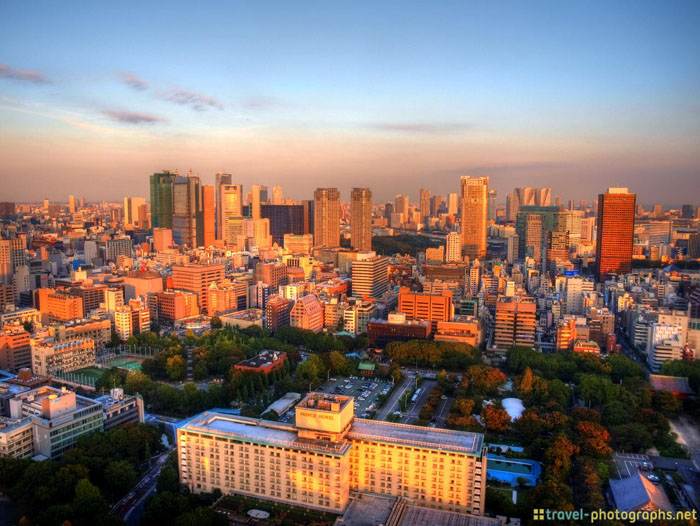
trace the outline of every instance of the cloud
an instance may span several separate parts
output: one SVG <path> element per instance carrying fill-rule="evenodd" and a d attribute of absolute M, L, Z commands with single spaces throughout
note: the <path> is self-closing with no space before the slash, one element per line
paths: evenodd
<path fill-rule="evenodd" d="M 249 109 L 263 109 L 279 105 L 280 103 L 278 100 L 272 97 L 264 96 L 251 96 L 246 98 L 241 101 L 242 106 Z"/>
<path fill-rule="evenodd" d="M 21 70 L 12 69 L 8 64 L 0 64 L 0 78 L 5 78 L 19 80 L 37 84 L 47 84 L 51 82 L 47 77 L 40 73 L 35 71 Z"/>
<path fill-rule="evenodd" d="M 369 126 L 373 129 L 381 131 L 414 134 L 447 134 L 475 129 L 473 125 L 465 123 L 379 123 Z"/>
<path fill-rule="evenodd" d="M 111 119 L 117 122 L 132 124 L 154 124 L 160 122 L 167 122 L 167 120 L 162 118 L 151 115 L 140 113 L 116 110 L 105 110 L 101 112 Z"/>
<path fill-rule="evenodd" d="M 140 78 L 134 74 L 128 71 L 120 71 L 120 75 L 122 82 L 132 89 L 139 91 L 143 91 L 148 89 L 148 82 Z"/>
<path fill-rule="evenodd" d="M 162 98 L 180 105 L 186 105 L 197 111 L 204 111 L 211 108 L 223 109 L 223 105 L 215 99 L 213 97 L 181 88 L 173 88 L 164 94 Z"/>

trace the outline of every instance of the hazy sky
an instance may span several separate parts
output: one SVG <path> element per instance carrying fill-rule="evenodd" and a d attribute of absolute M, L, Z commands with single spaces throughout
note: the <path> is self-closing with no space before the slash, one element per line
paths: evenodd
<path fill-rule="evenodd" d="M 405 192 L 415 199 L 421 185 L 443 195 L 458 189 L 459 174 L 489 175 L 501 201 L 514 186 L 551 186 L 562 198 L 591 199 L 608 185 L 628 185 L 641 202 L 700 203 L 700 1 L 400 2 L 281 1 L 215 2 L 35 2 L 4 0 L 0 12 L 0 200 L 66 200 L 69 193 L 95 200 L 148 195 L 147 175 L 164 168 L 194 171 L 211 185 L 216 171 L 232 172 L 237 183 L 279 185 L 294 199 L 308 198 L 316 186 L 338 186 L 347 200 L 350 186 L 371 186 L 376 203 Z"/>

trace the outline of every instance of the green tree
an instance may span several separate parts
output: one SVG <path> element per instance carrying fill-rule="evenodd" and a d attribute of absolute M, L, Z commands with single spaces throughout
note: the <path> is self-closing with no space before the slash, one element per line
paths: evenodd
<path fill-rule="evenodd" d="M 175 355 L 167 359 L 166 366 L 166 370 L 169 378 L 176 381 L 184 379 L 186 371 L 186 365 L 185 361 L 181 355 Z"/>
<path fill-rule="evenodd" d="M 681 401 L 671 393 L 666 391 L 657 391 L 653 394 L 652 403 L 653 408 L 665 415 L 674 415 L 678 413 L 682 406 Z"/>
<path fill-rule="evenodd" d="M 112 461 L 106 467 L 104 473 L 104 478 L 108 488 L 113 496 L 120 497 L 125 494 L 135 485 L 138 480 L 138 473 L 132 464 L 126 460 Z"/>

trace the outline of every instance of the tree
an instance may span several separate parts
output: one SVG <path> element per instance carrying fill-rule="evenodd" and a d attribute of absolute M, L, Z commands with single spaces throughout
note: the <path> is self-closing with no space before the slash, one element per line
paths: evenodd
<path fill-rule="evenodd" d="M 589 421 L 577 421 L 574 427 L 575 434 L 582 454 L 595 458 L 604 458 L 609 456 L 613 452 L 609 446 L 610 434 L 606 429 L 597 423 Z"/>
<path fill-rule="evenodd" d="M 525 369 L 519 383 L 518 390 L 519 394 L 528 394 L 531 392 L 533 384 L 533 375 L 532 371 L 528 365 Z"/>
<path fill-rule="evenodd" d="M 482 409 L 481 416 L 487 430 L 498 432 L 506 432 L 510 425 L 510 416 L 505 410 L 492 404 L 485 405 Z"/>
<path fill-rule="evenodd" d="M 113 496 L 120 497 L 125 494 L 135 485 L 138 480 L 138 473 L 132 464 L 126 460 L 112 461 L 106 467 L 104 473 L 105 481 Z"/>
<path fill-rule="evenodd" d="M 682 406 L 681 401 L 671 393 L 666 391 L 657 391 L 653 394 L 652 401 L 652 406 L 661 413 L 667 415 L 674 415 L 678 413 Z"/>
<path fill-rule="evenodd" d="M 217 316 L 213 316 L 210 321 L 210 326 L 211 324 L 212 329 L 219 329 L 223 327 L 223 324 L 221 318 Z"/>
<path fill-rule="evenodd" d="M 166 370 L 168 375 L 170 379 L 175 381 L 184 379 L 186 371 L 186 365 L 185 361 L 181 355 L 175 355 L 167 359 L 166 366 Z"/>
<path fill-rule="evenodd" d="M 200 360 L 196 364 L 193 369 L 193 373 L 194 379 L 200 381 L 206 379 L 208 376 L 208 370 L 205 362 Z"/>
<path fill-rule="evenodd" d="M 72 504 L 73 512 L 75 518 L 73 522 L 74 526 L 92 525 L 101 523 L 101 517 L 106 516 L 109 510 L 108 505 L 102 497 L 99 488 L 85 478 L 80 480 L 75 487 L 75 497 Z"/>
<path fill-rule="evenodd" d="M 548 476 L 553 477 L 559 480 L 565 480 L 568 476 L 571 470 L 571 460 L 573 456 L 579 452 L 579 447 L 572 443 L 564 433 L 559 433 L 551 444 L 546 450 L 544 454 L 545 469 Z"/>

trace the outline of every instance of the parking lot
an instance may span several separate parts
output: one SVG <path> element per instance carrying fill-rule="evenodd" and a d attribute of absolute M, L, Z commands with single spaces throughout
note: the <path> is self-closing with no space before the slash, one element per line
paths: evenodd
<path fill-rule="evenodd" d="M 374 411 L 378 408 L 378 399 L 381 394 L 388 394 L 392 386 L 392 382 L 382 379 L 352 376 L 348 378 L 333 378 L 320 387 L 318 391 L 333 394 L 340 394 L 355 397 L 355 415 L 363 418 L 368 416 L 367 412 Z"/>
<path fill-rule="evenodd" d="M 652 473 L 653 469 L 653 466 L 648 456 L 640 454 L 633 454 L 615 453 L 614 458 L 619 478 L 626 478 L 635 474 L 639 471 Z"/>

